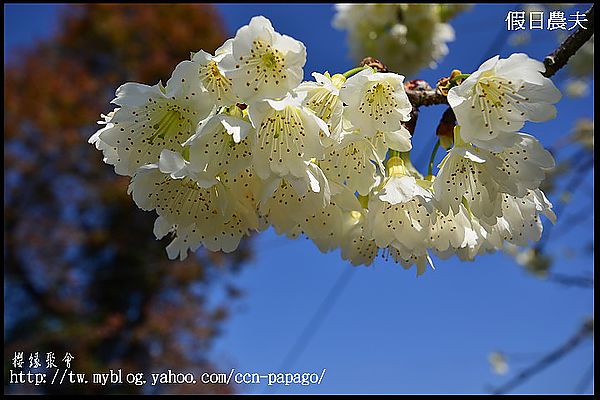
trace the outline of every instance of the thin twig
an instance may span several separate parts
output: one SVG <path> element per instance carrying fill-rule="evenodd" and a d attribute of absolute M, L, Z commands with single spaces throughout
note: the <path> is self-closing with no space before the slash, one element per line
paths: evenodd
<path fill-rule="evenodd" d="M 590 289 L 594 287 L 594 278 L 587 276 L 582 276 L 562 274 L 556 274 L 551 274 L 549 278 L 553 282 L 568 286 Z"/>
<path fill-rule="evenodd" d="M 340 295 L 347 286 L 356 268 L 350 268 L 344 269 L 327 295 L 320 304 L 315 313 L 296 340 L 293 346 L 286 355 L 278 370 L 282 372 L 289 372 L 296 361 L 302 354 L 324 319 L 334 305 Z M 265 393 L 274 392 L 279 389 L 279 385 L 267 387 Z"/>
<path fill-rule="evenodd" d="M 573 350 L 586 339 L 590 337 L 593 332 L 593 324 L 588 321 L 582 325 L 575 335 L 570 338 L 567 342 L 555 350 L 549 353 L 537 362 L 525 369 L 507 383 L 493 390 L 493 394 L 500 394 L 507 393 L 526 381 L 534 375 L 540 372 Z"/>
<path fill-rule="evenodd" d="M 578 394 L 584 394 L 586 390 L 590 385 L 591 382 L 593 382 L 594 374 L 594 363 L 592 362 L 585 372 L 583 376 L 577 385 L 575 389 L 575 393 Z"/>
<path fill-rule="evenodd" d="M 587 22 L 584 22 L 586 30 L 580 27 L 565 39 L 556 50 L 544 59 L 544 64 L 547 70 L 542 74 L 548 78 L 552 76 L 568 62 L 569 58 L 575 54 L 577 50 L 583 46 L 591 37 L 594 33 L 594 5 L 585 13 Z"/>
<path fill-rule="evenodd" d="M 565 39 L 555 51 L 545 57 L 544 62 L 546 69 L 543 75 L 547 77 L 551 77 L 559 70 L 565 66 L 570 57 L 576 53 L 594 33 L 594 13 L 593 6 L 585 13 L 588 22 L 584 22 L 585 29 L 580 27 Z M 406 91 L 411 104 L 416 107 L 421 106 L 428 106 L 442 104 L 448 104 L 447 97 L 432 88 L 426 90 L 414 89 L 407 89 Z"/>
<path fill-rule="evenodd" d="M 409 100 L 414 107 L 422 106 L 428 106 L 442 104 L 448 104 L 447 98 L 442 94 L 438 93 L 436 90 L 433 89 L 429 90 L 406 90 Z"/>
<path fill-rule="evenodd" d="M 587 173 L 591 171 L 590 167 L 593 167 L 594 160 L 593 157 L 591 159 L 587 159 L 577 167 L 573 176 L 562 191 L 564 193 L 569 193 L 571 197 L 581 185 L 587 182 L 586 179 Z M 550 237 L 550 232 L 553 231 L 554 224 L 547 226 L 545 234 L 536 246 L 536 249 L 541 252 L 547 243 Z M 559 218 L 566 203 L 560 202 L 553 211 Z"/>

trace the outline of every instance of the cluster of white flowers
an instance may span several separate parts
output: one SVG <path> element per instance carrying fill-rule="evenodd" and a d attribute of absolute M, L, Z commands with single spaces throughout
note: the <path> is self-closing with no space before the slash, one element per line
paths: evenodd
<path fill-rule="evenodd" d="M 455 14 L 469 7 L 468 5 L 454 4 L 394 4 L 337 4 L 333 24 L 336 28 L 346 30 L 348 34 L 348 42 L 352 54 L 358 62 L 366 55 L 385 60 L 386 65 L 392 70 L 401 71 L 406 75 L 411 76 L 421 68 L 426 67 L 436 68 L 437 63 L 449 52 L 447 43 L 453 41 L 455 37 L 454 29 L 448 22 Z"/>
<path fill-rule="evenodd" d="M 255 17 L 212 55 L 201 51 L 177 65 L 166 85 L 127 83 L 118 88 L 113 102 L 118 107 L 98 122 L 103 125 L 90 139 L 119 174 L 132 177 L 129 191 L 139 208 L 157 212 L 154 232 L 157 238 L 173 235 L 167 250 L 169 258 L 183 258 L 201 246 L 216 251 L 233 252 L 244 236 L 273 227 L 277 233 L 293 238 L 303 234 L 325 252 L 340 248 L 342 257 L 355 265 L 370 265 L 378 254 L 389 257 L 407 268 L 416 264 L 419 275 L 431 262 L 430 251 L 444 258 L 456 253 L 461 259 L 473 259 L 477 254 L 502 248 L 504 241 L 520 245 L 541 238 L 540 213 L 553 218 L 550 204 L 538 187 L 546 172 L 554 166 L 553 159 L 534 137 L 517 132 L 526 121 L 541 121 L 552 117 L 559 94 L 553 84 L 539 73 L 543 66 L 520 53 L 505 60 L 491 59 L 447 95 L 460 125 L 455 132 L 455 144 L 440 165 L 438 176 L 422 176 L 407 162 L 412 138 L 403 124 L 409 120 L 412 109 L 400 74 L 378 72 L 369 66 L 341 74 L 313 73 L 314 81 L 302 81 L 307 51 L 301 42 L 276 32 L 267 18 Z"/>

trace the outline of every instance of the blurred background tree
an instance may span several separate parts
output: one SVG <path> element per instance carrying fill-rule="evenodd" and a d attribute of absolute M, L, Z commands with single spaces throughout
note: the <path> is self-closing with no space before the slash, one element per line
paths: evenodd
<path fill-rule="evenodd" d="M 66 351 L 74 356 L 73 371 L 90 373 L 122 368 L 124 372 L 197 372 L 216 369 L 205 357 L 233 301 L 241 292 L 227 280 L 251 254 L 249 242 L 243 243 L 238 251 L 228 254 L 199 251 L 184 262 L 168 262 L 164 248 L 167 243 L 157 244 L 152 232 L 154 214 L 140 211 L 127 194 L 128 178 L 115 175 L 111 167 L 102 163 L 100 153 L 86 140 L 99 127 L 89 123 L 99 119 L 99 111 L 110 112 L 108 104 L 119 84 L 130 80 L 150 84 L 165 80 L 178 62 L 188 58 L 191 49 L 213 51 L 226 39 L 221 20 L 214 7 L 204 5 L 88 5 L 68 7 L 61 18 L 60 29 L 55 35 L 22 52 L 5 66 L 4 195 L 5 335 L 5 392 L 29 390 L 84 393 L 125 391 L 148 392 L 138 386 L 63 385 L 51 386 L 8 385 L 8 372 L 15 351 L 24 351 L 26 368 L 29 353 L 39 352 L 43 370 L 46 352 L 55 352 L 59 366 Z M 151 389 L 175 392 L 230 392 L 228 386 L 199 385 L 159 385 Z M 207 293 L 222 290 L 218 304 L 209 304 Z"/>

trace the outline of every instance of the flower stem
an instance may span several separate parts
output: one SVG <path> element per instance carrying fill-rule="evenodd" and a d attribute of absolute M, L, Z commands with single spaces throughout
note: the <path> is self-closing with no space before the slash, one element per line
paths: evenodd
<path fill-rule="evenodd" d="M 461 79 L 465 79 L 469 77 L 471 75 L 467 73 L 464 74 L 459 74 L 452 78 L 451 81 L 452 83 L 456 83 L 457 81 Z"/>
<path fill-rule="evenodd" d="M 364 196 L 359 194 L 358 196 L 358 200 L 360 204 L 363 209 L 367 209 L 368 207 L 368 203 L 369 197 L 368 195 Z"/>
<path fill-rule="evenodd" d="M 438 139 L 432 151 L 432 153 L 430 159 L 428 170 L 428 175 L 432 175 L 433 170 L 433 166 L 435 158 L 435 157 L 440 146 L 440 140 Z"/>
<path fill-rule="evenodd" d="M 349 70 L 342 74 L 343 76 L 347 78 L 365 69 L 370 68 L 369 66 L 360 66 L 362 67 L 357 67 Z"/>
<path fill-rule="evenodd" d="M 389 158 L 395 157 L 399 157 L 401 156 L 401 152 L 396 150 L 394 150 L 390 148 L 388 151 Z"/>

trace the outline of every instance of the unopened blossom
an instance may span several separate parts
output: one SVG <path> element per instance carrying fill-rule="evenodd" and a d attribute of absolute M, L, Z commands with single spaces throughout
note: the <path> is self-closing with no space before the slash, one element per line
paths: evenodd
<path fill-rule="evenodd" d="M 306 50 L 302 42 L 276 32 L 268 19 L 262 16 L 257 16 L 252 18 L 249 25 L 239 28 L 231 43 L 231 54 L 227 54 L 219 63 L 227 78 L 231 80 L 234 92 L 242 102 L 247 103 L 266 98 L 276 98 L 281 97 L 299 85 L 303 78 L 303 67 L 306 61 Z"/>
<path fill-rule="evenodd" d="M 120 107 L 114 110 L 109 123 L 101 132 L 90 139 L 93 143 L 100 140 L 110 147 L 110 152 L 116 152 L 116 157 L 106 157 L 106 161 L 114 164 L 116 174 L 132 176 L 138 168 L 146 164 L 157 163 L 162 149 L 179 150 L 181 146 L 195 131 L 198 122 L 205 118 L 214 108 L 211 98 L 204 92 L 197 75 L 196 64 L 190 61 L 182 61 L 176 68 L 165 87 L 159 84 L 152 86 L 129 82 L 119 87 L 116 92 L 116 97 L 112 102 Z"/>
<path fill-rule="evenodd" d="M 555 118 L 557 109 L 552 105 L 560 100 L 561 94 L 551 80 L 542 76 L 546 66 L 522 53 L 517 53 L 504 60 L 496 56 L 486 61 L 473 73 L 459 85 L 451 88 L 448 94 L 448 101 L 456 116 L 458 124 L 463 127 L 462 137 L 466 141 L 493 151 L 501 150 L 513 143 L 512 133 L 516 132 L 524 125 L 525 121 L 540 122 Z"/>
<path fill-rule="evenodd" d="M 409 120 L 412 107 L 404 88 L 404 76 L 393 73 L 374 72 L 371 68 L 366 68 L 348 79 L 340 91 L 340 97 L 347 106 L 344 112 L 346 118 L 365 135 L 372 137 L 379 131 L 384 132 L 394 132 L 405 129 L 400 122 Z M 399 151 L 410 151 L 410 134 L 403 148 Z"/>
<path fill-rule="evenodd" d="M 313 158 L 320 159 L 324 154 L 324 146 L 320 137 L 321 133 L 329 137 L 329 132 L 326 123 L 302 105 L 306 92 L 289 94 L 281 100 L 266 99 L 253 104 L 249 111 L 249 115 L 256 132 L 251 138 L 253 163 L 254 168 L 259 177 L 266 179 L 273 175 L 281 177 L 291 175 L 299 179 L 306 175 L 306 162 Z"/>
<path fill-rule="evenodd" d="M 346 79 L 342 74 L 336 74 L 331 77 L 329 73 L 321 74 L 314 71 L 312 75 L 316 81 L 310 81 L 301 83 L 296 90 L 299 92 L 306 92 L 307 94 L 304 100 L 304 105 L 313 111 L 317 117 L 321 118 L 328 126 L 331 137 L 336 139 L 340 136 L 342 129 L 342 125 L 343 103 L 339 96 L 340 87 L 345 83 Z"/>

